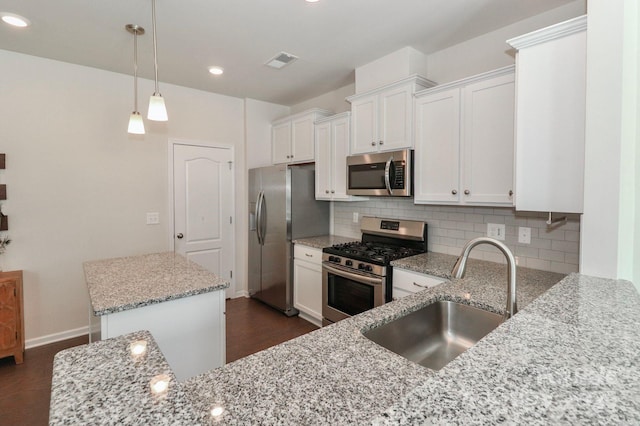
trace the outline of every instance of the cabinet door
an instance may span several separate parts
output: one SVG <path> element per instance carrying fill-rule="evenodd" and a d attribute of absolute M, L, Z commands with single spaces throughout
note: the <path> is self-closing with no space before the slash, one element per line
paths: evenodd
<path fill-rule="evenodd" d="M 18 343 L 18 321 L 19 315 L 18 306 L 17 289 L 15 280 L 4 280 L 0 282 L 0 352 L 12 349 L 16 347 Z"/>
<path fill-rule="evenodd" d="M 290 162 L 291 138 L 291 121 L 286 121 L 272 126 L 272 160 L 273 164 L 285 163 Z"/>
<path fill-rule="evenodd" d="M 449 90 L 417 98 L 415 105 L 416 115 L 415 130 L 416 136 L 415 159 L 415 203 L 456 203 L 460 200 L 459 177 L 460 112 L 460 89 L 456 88 Z"/>
<path fill-rule="evenodd" d="M 395 150 L 412 147 L 412 126 L 413 92 L 412 85 L 407 85 L 402 87 L 383 92 L 380 96 L 379 100 L 380 106 L 379 147 L 380 151 Z"/>
<path fill-rule="evenodd" d="M 321 266 L 315 263 L 298 260 L 294 260 L 294 307 L 318 321 L 322 321 L 322 277 Z"/>
<path fill-rule="evenodd" d="M 333 166 L 332 161 L 332 147 L 331 122 L 324 122 L 315 126 L 316 161 L 315 170 L 315 198 L 318 200 L 331 200 L 332 179 L 331 178 Z"/>
<path fill-rule="evenodd" d="M 314 122 L 316 118 L 315 114 L 310 114 L 294 120 L 291 124 L 291 162 L 305 162 L 314 161 Z"/>
<path fill-rule="evenodd" d="M 517 90 L 516 209 L 533 211 L 579 213 L 583 212 L 584 174 L 586 78 L 586 34 L 585 31 L 522 49 L 517 53 L 517 67 L 518 79 Z"/>
<path fill-rule="evenodd" d="M 378 95 L 372 95 L 353 102 L 351 106 L 352 113 L 351 118 L 352 137 L 351 140 L 351 154 L 356 154 L 374 152 L 378 151 Z"/>
<path fill-rule="evenodd" d="M 429 275 L 397 268 L 394 268 L 393 273 L 393 295 L 394 299 L 398 299 L 422 290 L 439 285 L 440 284 L 445 281 L 445 279 Z"/>
<path fill-rule="evenodd" d="M 340 200 L 344 200 L 352 198 L 346 193 L 347 181 L 347 168 L 346 159 L 349 154 L 350 123 L 348 117 L 335 120 L 332 124 L 333 141 L 332 146 L 332 193 L 333 199 Z"/>
<path fill-rule="evenodd" d="M 514 148 L 514 114 L 515 94 L 514 75 L 510 74 L 468 85 L 463 90 L 463 117 L 461 155 L 463 167 L 462 174 L 462 199 L 463 203 L 488 205 L 495 204 L 512 206 Z"/>

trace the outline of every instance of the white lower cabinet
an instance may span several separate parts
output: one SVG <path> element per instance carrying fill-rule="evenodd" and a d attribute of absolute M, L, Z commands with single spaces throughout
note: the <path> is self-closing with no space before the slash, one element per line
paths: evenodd
<path fill-rule="evenodd" d="M 433 287 L 440 284 L 445 281 L 445 279 L 426 274 L 402 269 L 394 268 L 393 271 L 393 299 L 396 300 L 410 295 L 427 288 Z"/>
<path fill-rule="evenodd" d="M 294 287 L 293 291 L 294 303 L 294 307 L 300 311 L 300 317 L 320 327 L 322 324 L 322 269 L 321 265 L 322 257 L 322 251 L 319 249 L 297 244 L 294 247 L 294 264 L 293 275 Z"/>

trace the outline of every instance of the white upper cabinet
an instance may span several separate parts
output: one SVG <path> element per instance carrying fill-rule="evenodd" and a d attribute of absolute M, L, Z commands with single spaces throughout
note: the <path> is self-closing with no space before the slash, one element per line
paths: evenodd
<path fill-rule="evenodd" d="M 351 141 L 351 154 L 356 154 L 403 149 L 413 147 L 412 127 L 413 111 L 413 94 L 418 90 L 434 86 L 433 82 L 418 76 L 414 76 L 366 93 L 354 95 L 346 99 L 351 103 L 352 114 L 351 119 L 352 134 Z"/>
<path fill-rule="evenodd" d="M 415 103 L 415 202 L 422 204 L 459 204 L 501 206 L 511 206 L 513 193 L 514 119 L 515 94 L 514 67 L 510 66 L 416 93 Z"/>
<path fill-rule="evenodd" d="M 586 15 L 509 40 L 509 44 L 518 50 L 516 58 L 517 75 L 516 140 L 516 191 L 515 204 L 517 210 L 576 213 L 583 212 L 586 76 Z"/>
<path fill-rule="evenodd" d="M 314 139 L 315 129 L 314 124 L 317 119 L 328 116 L 331 112 L 319 109 L 313 109 L 291 116 L 280 119 L 272 123 L 272 161 L 274 164 L 311 162 L 315 160 L 315 146 Z"/>
<path fill-rule="evenodd" d="M 316 147 L 316 169 L 315 192 L 317 200 L 336 200 L 341 201 L 364 200 L 368 197 L 354 197 L 346 194 L 347 180 L 347 172 L 346 159 L 349 154 L 350 126 L 350 113 L 346 112 L 318 120 L 315 127 L 316 135 L 315 139 Z"/>

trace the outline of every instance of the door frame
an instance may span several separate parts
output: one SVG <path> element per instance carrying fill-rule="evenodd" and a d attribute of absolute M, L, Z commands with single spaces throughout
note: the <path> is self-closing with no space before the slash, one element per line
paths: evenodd
<path fill-rule="evenodd" d="M 179 145 L 185 145 L 199 147 L 210 148 L 229 149 L 233 158 L 231 178 L 232 191 L 231 198 L 231 209 L 235 219 L 236 215 L 236 189 L 235 166 L 236 166 L 234 145 L 208 141 L 171 138 L 168 141 L 168 207 L 167 209 L 169 221 L 167 240 L 169 249 L 174 250 L 175 221 L 174 202 L 174 146 Z M 236 258 L 236 246 L 235 242 L 237 237 L 236 228 L 238 221 L 234 220 L 232 231 L 231 246 L 233 270 L 234 272 L 233 276 L 230 280 L 230 286 L 226 294 L 231 294 L 234 298 L 236 295 L 236 279 L 238 272 Z"/>

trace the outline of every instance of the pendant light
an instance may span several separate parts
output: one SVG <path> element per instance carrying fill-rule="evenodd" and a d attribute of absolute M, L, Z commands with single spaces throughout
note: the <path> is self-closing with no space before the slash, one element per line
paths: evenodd
<path fill-rule="evenodd" d="M 157 49 L 156 20 L 156 9 L 155 7 L 156 1 L 152 0 L 152 27 L 153 39 L 154 59 L 155 81 L 155 90 L 153 94 L 150 98 L 147 119 L 155 121 L 167 121 L 168 119 L 167 111 L 165 105 L 164 99 L 160 93 L 159 89 L 158 76 Z"/>
<path fill-rule="evenodd" d="M 134 35 L 134 110 L 130 116 L 128 128 L 128 133 L 135 134 L 145 134 L 144 124 L 142 117 L 138 111 L 138 101 L 137 78 L 137 39 L 138 35 L 143 35 L 145 31 L 142 27 L 132 24 L 125 25 L 126 30 Z"/>

